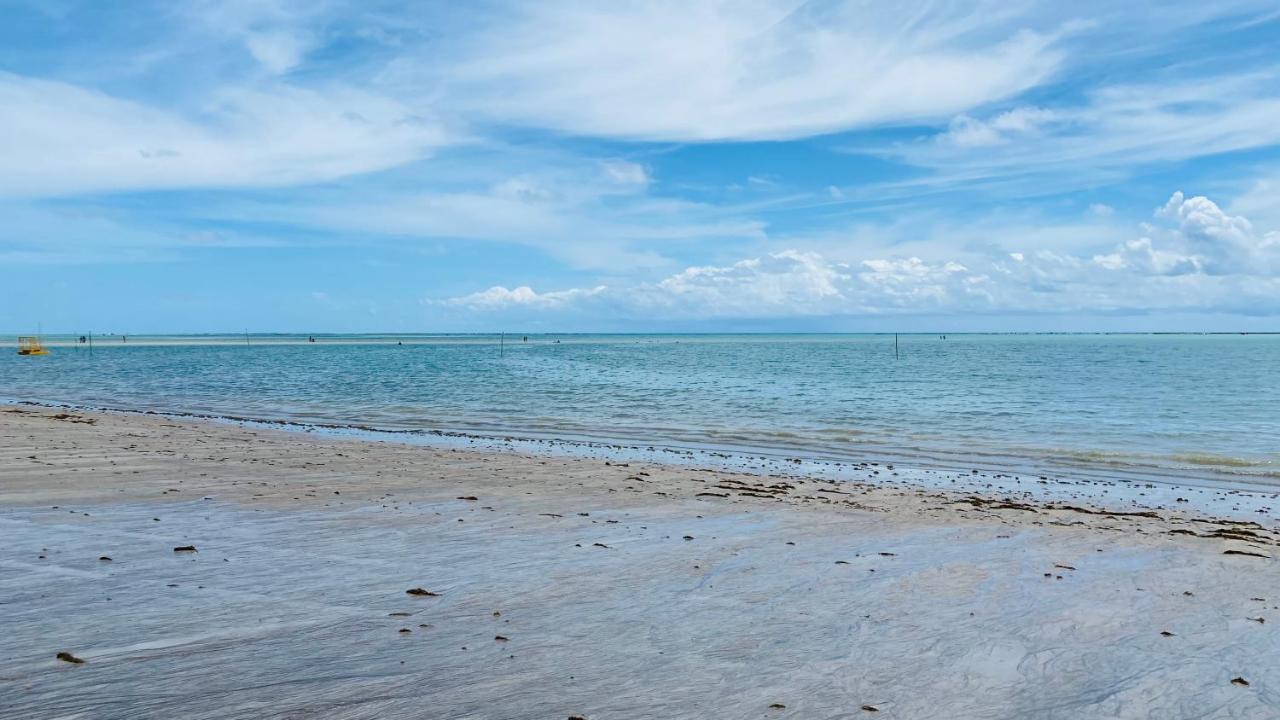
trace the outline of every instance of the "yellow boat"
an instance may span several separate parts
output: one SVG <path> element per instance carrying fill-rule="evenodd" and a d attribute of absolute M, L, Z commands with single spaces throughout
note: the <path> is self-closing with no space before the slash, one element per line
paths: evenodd
<path fill-rule="evenodd" d="M 47 355 L 51 352 L 43 346 L 38 336 L 18 336 L 18 342 L 19 348 L 18 355 L 28 356 L 39 355 Z"/>

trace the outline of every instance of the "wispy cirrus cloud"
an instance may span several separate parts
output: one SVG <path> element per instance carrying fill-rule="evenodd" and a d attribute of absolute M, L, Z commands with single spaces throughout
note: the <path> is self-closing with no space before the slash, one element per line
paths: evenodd
<path fill-rule="evenodd" d="M 1144 166 L 1280 144 L 1280 126 L 1272 120 L 1280 114 L 1280 66 L 1252 72 L 1204 77 L 1173 77 L 1161 84 L 1111 85 L 1090 90 L 1081 102 L 1042 106 L 1019 106 L 981 117 L 965 114 L 953 118 L 947 128 L 938 134 L 875 149 L 860 147 L 851 149 L 897 159 L 933 172 L 913 183 L 919 185 L 971 184 L 1005 178 L 1042 178 L 1031 190 L 1041 192 L 1108 177 L 1122 177 Z"/>
<path fill-rule="evenodd" d="M 860 3 L 810 3 L 793 0 L 760 0 L 744 3 L 698 1 L 595 5 L 565 2 L 514 5 L 495 27 L 461 37 L 448 46 L 460 59 L 439 71 L 409 58 L 391 66 L 385 76 L 388 82 L 405 86 L 439 85 L 449 98 L 480 118 L 577 134 L 624 139 L 689 141 L 797 138 L 878 124 L 939 117 L 1016 94 L 1045 80 L 1060 66 L 1064 55 L 1054 44 L 1068 24 L 1020 16 L 1001 3 L 978 3 L 978 8 L 922 4 L 911 13 Z"/>
<path fill-rule="evenodd" d="M 401 243 L 417 241 L 483 241 L 535 248 L 574 268 L 637 270 L 674 265 L 668 254 L 702 243 L 759 241 L 765 237 L 765 226 L 759 220 L 709 204 L 653 196 L 648 190 L 653 179 L 643 164 L 616 158 L 539 157 L 537 169 L 524 170 L 516 152 L 477 150 L 434 162 L 456 177 L 450 185 L 408 190 L 395 183 L 374 190 L 296 191 L 286 200 L 233 200 L 212 204 L 207 209 L 210 218 L 233 218 L 238 224 L 270 223 L 349 237 L 379 237 Z"/>
<path fill-rule="evenodd" d="M 232 89 L 211 95 L 197 112 L 187 113 L 118 98 L 65 83 L 0 73 L 0 180 L 0 194 L 39 196 L 115 191 L 201 187 L 265 187 L 317 182 L 393 167 L 421 158 L 450 138 L 445 128 L 396 101 L 353 88 L 330 88 L 320 91 L 279 85 L 263 90 Z"/>
<path fill-rule="evenodd" d="M 339 6 L 326 0 L 304 3 L 287 0 L 194 0 L 175 9 L 176 14 L 186 17 L 188 25 L 199 32 L 240 44 L 269 74 L 278 75 L 286 73 L 300 65 L 310 51 L 321 45 L 320 29 L 312 26 L 324 22 Z"/>

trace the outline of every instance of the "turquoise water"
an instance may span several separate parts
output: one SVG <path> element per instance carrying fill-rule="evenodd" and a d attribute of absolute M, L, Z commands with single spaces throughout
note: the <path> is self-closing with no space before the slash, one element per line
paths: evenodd
<path fill-rule="evenodd" d="M 0 397 L 7 399 L 403 430 L 453 430 L 486 435 L 600 440 L 735 450 L 766 449 L 805 457 L 914 460 L 929 465 L 1003 467 L 1176 477 L 1206 476 L 1280 485 L 1280 335 L 998 335 L 902 336 L 896 359 L 893 336 L 826 335 L 576 336 L 509 337 L 500 352 L 498 338 L 477 336 L 330 337 L 272 336 L 237 337 L 95 338 L 94 352 L 67 344 L 44 358 L 20 358 L 7 347 L 0 355 Z"/>

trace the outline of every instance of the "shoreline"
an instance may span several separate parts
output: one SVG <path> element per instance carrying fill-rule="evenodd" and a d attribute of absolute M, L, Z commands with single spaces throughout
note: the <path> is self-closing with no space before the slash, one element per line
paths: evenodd
<path fill-rule="evenodd" d="M 806 454 L 802 448 L 738 446 L 666 441 L 639 444 L 635 440 L 559 437 L 534 433 L 437 429 L 392 429 L 357 423 L 343 424 L 180 411 L 146 410 L 0 398 L 0 407 L 27 407 L 224 424 L 231 426 L 441 448 L 573 458 L 669 464 L 771 477 L 806 478 L 847 482 L 899 482 L 910 487 L 1017 495 L 1027 501 L 1084 499 L 1110 508 L 1134 507 L 1161 510 L 1172 505 L 1239 518 L 1273 517 L 1273 505 L 1280 512 L 1280 486 L 1242 479 L 1162 473 L 1155 467 L 1140 470 L 1129 468 L 1056 466 L 1050 462 L 1037 467 L 1029 458 L 974 454 L 979 458 L 962 466 L 950 459 L 868 452 L 860 457 Z"/>
<path fill-rule="evenodd" d="M 369 344 L 366 353 L 344 345 L 236 347 L 134 347 L 135 352 L 59 353 L 40 362 L 5 361 L 15 372 L 6 399 L 71 405 L 356 427 L 371 431 L 431 433 L 646 448 L 657 440 L 669 448 L 808 460 L 831 465 L 868 460 L 944 471 L 957 470 L 1205 486 L 1229 489 L 1280 489 L 1280 456 L 1275 452 L 1278 427 L 1265 409 L 1280 399 L 1266 373 L 1280 347 L 1271 341 L 1194 336 L 1056 339 L 1052 336 L 962 336 L 948 342 L 921 336 L 897 361 L 891 347 L 870 336 L 711 337 L 685 341 L 590 335 L 577 344 L 512 343 L 501 357 L 497 347 L 441 346 L 419 352 Z M 1197 381 L 1200 362 L 1235 368 L 1210 382 Z M 191 376 L 184 388 L 165 379 Z"/>
<path fill-rule="evenodd" d="M 739 473 L 680 465 L 438 447 L 149 416 L 0 406 L 0 530 L 10 542 L 0 559 L 0 603 L 5 609 L 0 651 L 0 713 L 6 717 L 292 717 L 603 718 L 880 717 L 1270 717 L 1280 708 L 1280 664 L 1276 663 L 1280 535 L 1271 516 L 1255 513 L 1256 522 L 1203 513 L 1183 502 L 1158 511 L 1124 501 L 1104 510 L 1065 483 L 1062 499 L 920 487 L 898 479 L 873 483 Z M 58 651 L 86 660 L 78 666 L 54 658 Z M 419 586 L 438 596 L 405 595 Z"/>

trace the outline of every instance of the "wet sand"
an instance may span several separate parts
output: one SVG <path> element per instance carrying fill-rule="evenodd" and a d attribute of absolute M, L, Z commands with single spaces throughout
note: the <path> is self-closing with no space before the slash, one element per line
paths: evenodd
<path fill-rule="evenodd" d="M 1017 494 L 951 491 L 877 479 L 875 484 L 709 471 L 683 466 L 426 447 L 145 416 L 22 407 L 0 407 L 0 717 L 7 718 L 1019 718 L 1272 718 L 1280 716 L 1280 576 L 1276 527 L 1263 496 L 1249 498 L 1250 519 L 1206 505 L 1071 497 L 1060 487 Z"/>

